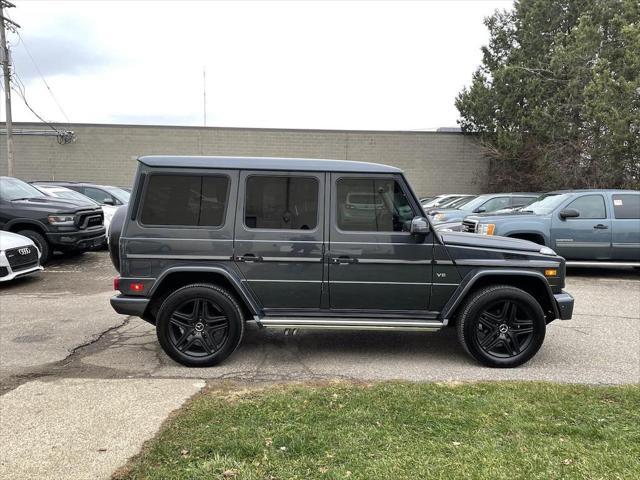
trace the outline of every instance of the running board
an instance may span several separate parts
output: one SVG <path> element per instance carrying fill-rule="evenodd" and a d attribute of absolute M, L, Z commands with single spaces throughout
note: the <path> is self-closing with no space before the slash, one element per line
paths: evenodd
<path fill-rule="evenodd" d="M 255 320 L 263 327 L 273 329 L 322 329 L 345 330 L 380 330 L 413 331 L 433 332 L 439 330 L 445 326 L 444 322 L 433 320 L 389 320 L 354 318 L 315 318 L 283 317 L 262 317 Z"/>
<path fill-rule="evenodd" d="M 613 262 L 611 261 L 566 261 L 566 266 L 571 267 L 640 267 L 640 262 L 626 261 Z"/>

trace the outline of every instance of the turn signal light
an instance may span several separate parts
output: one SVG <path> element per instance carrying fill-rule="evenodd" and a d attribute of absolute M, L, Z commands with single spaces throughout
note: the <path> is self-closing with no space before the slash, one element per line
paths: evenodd
<path fill-rule="evenodd" d="M 130 286 L 130 290 L 134 292 L 142 292 L 144 289 L 144 284 L 142 283 L 131 283 Z"/>
<path fill-rule="evenodd" d="M 113 289 L 116 290 L 120 290 L 120 278 L 119 276 L 115 276 L 113 280 Z"/>
<path fill-rule="evenodd" d="M 544 271 L 544 275 L 547 277 L 553 277 L 557 276 L 557 269 L 545 269 Z"/>

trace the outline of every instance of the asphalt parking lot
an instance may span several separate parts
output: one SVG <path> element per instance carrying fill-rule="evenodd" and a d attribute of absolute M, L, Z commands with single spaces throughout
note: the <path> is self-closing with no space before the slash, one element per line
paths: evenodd
<path fill-rule="evenodd" d="M 480 366 L 464 354 L 452 329 L 434 334 L 403 332 L 335 332 L 307 331 L 291 337 L 279 331 L 249 330 L 238 351 L 220 366 L 206 369 L 189 369 L 176 364 L 160 350 L 153 327 L 138 319 L 116 315 L 109 305 L 114 271 L 106 252 L 91 252 L 77 257 L 58 257 L 40 274 L 0 286 L 0 445 L 0 478 L 106 478 L 141 448 L 145 440 L 152 437 L 168 415 L 208 382 L 212 384 L 312 380 L 394 380 L 429 381 L 526 380 L 597 384 L 619 384 L 640 382 L 640 275 L 634 270 L 570 270 L 566 289 L 577 298 L 573 320 L 564 322 L 556 321 L 549 326 L 543 347 L 533 360 L 517 369 L 491 369 Z"/>
<path fill-rule="evenodd" d="M 151 377 L 257 380 L 287 380 L 337 378 L 368 380 L 401 379 L 416 381 L 519 379 L 585 383 L 627 383 L 640 381 L 640 276 L 633 270 L 570 270 L 566 288 L 577 298 L 574 319 L 554 322 L 549 326 L 544 346 L 533 360 L 519 369 L 499 370 L 480 367 L 464 354 L 451 330 L 433 334 L 419 334 L 408 332 L 301 332 L 292 337 L 278 331 L 249 330 L 237 352 L 219 367 L 206 369 L 191 369 L 180 366 L 164 355 L 157 343 L 153 327 L 140 320 L 117 315 L 108 304 L 114 272 L 106 252 L 92 252 L 76 257 L 58 257 L 42 274 L 17 281 L 0 289 L 0 379 L 3 391 L 10 390 L 27 379 L 65 377 L 116 378 Z"/>

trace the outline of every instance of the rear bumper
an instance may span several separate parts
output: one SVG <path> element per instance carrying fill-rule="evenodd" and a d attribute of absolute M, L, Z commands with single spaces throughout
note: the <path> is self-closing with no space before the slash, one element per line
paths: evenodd
<path fill-rule="evenodd" d="M 115 311 L 120 314 L 142 317 L 150 300 L 148 298 L 127 296 L 123 295 L 118 295 L 111 297 L 110 302 Z"/>
<path fill-rule="evenodd" d="M 555 300 L 557 307 L 560 320 L 568 320 L 572 318 L 572 316 L 574 305 L 574 299 L 569 293 L 562 291 L 563 292 L 554 295 Z"/>

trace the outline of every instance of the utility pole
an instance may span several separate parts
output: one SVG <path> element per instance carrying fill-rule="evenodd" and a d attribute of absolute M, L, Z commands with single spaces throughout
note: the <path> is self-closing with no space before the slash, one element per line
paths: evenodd
<path fill-rule="evenodd" d="M 6 0 L 0 0 L 0 58 L 2 62 L 4 81 L 5 100 L 6 110 L 7 151 L 8 157 L 8 176 L 14 176 L 14 153 L 12 131 L 11 97 L 10 78 L 10 61 L 9 50 L 6 43 L 5 28 L 13 30 L 20 27 L 18 24 L 4 17 L 4 8 L 11 8 L 16 6 Z"/>
<path fill-rule="evenodd" d="M 203 67 L 203 110 L 204 124 L 205 128 L 207 126 L 206 111 L 206 67 Z"/>

